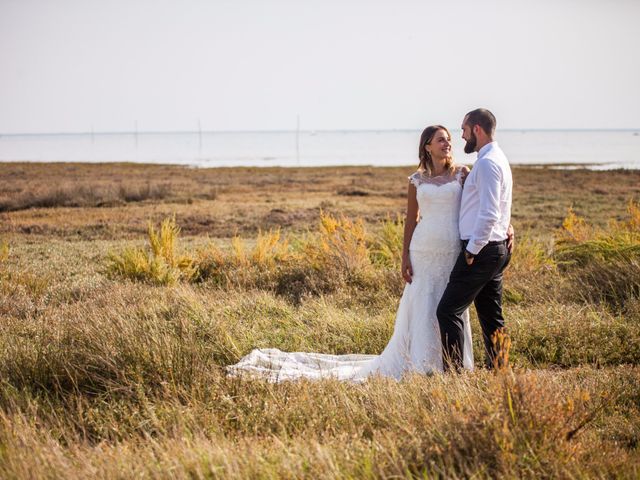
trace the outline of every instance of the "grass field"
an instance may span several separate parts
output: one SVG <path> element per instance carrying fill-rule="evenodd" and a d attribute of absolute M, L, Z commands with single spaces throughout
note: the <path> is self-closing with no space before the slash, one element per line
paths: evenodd
<path fill-rule="evenodd" d="M 576 478 L 636 478 L 640 476 L 640 214 L 640 171 L 600 171 L 515 168 L 513 222 L 517 232 L 516 251 L 505 281 L 505 312 L 511 338 L 510 369 L 496 373 L 480 370 L 459 375 L 412 376 L 399 382 L 379 378 L 357 385 L 329 380 L 278 384 L 226 377 L 223 369 L 257 346 L 332 353 L 380 353 L 390 336 L 402 285 L 399 273 L 399 252 L 409 168 L 194 169 L 172 166 L 4 163 L 0 175 L 0 478 Z M 472 311 L 476 360 L 482 360 L 479 327 Z"/>

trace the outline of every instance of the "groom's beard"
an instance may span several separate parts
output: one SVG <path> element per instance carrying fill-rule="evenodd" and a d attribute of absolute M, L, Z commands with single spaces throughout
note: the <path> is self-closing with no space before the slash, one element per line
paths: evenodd
<path fill-rule="evenodd" d="M 471 132 L 471 137 L 467 140 L 465 145 L 464 148 L 464 152 L 468 154 L 472 153 L 475 151 L 477 144 L 477 138 L 473 132 Z"/>

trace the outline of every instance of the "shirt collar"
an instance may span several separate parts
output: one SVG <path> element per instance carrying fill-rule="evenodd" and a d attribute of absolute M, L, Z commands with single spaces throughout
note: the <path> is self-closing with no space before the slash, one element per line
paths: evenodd
<path fill-rule="evenodd" d="M 484 156 L 489 150 L 495 146 L 499 146 L 498 145 L 497 141 L 492 141 L 481 148 L 478 152 L 477 158 L 480 158 Z"/>

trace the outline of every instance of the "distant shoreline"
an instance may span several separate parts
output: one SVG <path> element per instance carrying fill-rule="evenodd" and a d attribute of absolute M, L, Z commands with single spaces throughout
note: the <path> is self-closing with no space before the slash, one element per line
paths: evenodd
<path fill-rule="evenodd" d="M 253 167 L 278 166 L 285 167 L 330 166 L 392 166 L 417 164 L 417 144 L 420 134 L 418 130 L 364 130 L 360 131 L 336 130 L 288 130 L 284 131 L 226 132 L 195 131 L 185 132 L 100 132 L 77 133 L 15 134 L 0 136 L 0 161 L 58 162 L 100 163 L 105 162 L 132 162 L 146 164 L 158 164 L 187 165 L 195 167 Z M 547 165 L 552 168 L 629 169 L 640 169 L 640 130 L 517 130 L 503 129 L 495 137 L 507 155 L 512 165 Z M 464 143 L 459 130 L 452 130 L 453 157 L 461 163 L 475 163 L 475 154 L 464 154 Z"/>
<path fill-rule="evenodd" d="M 373 169 L 394 169 L 405 168 L 409 170 L 416 168 L 416 164 L 380 165 L 351 165 L 347 164 L 337 165 L 291 165 L 287 166 L 269 165 L 237 165 L 233 166 L 197 165 L 174 163 L 162 163 L 127 161 L 113 161 L 109 162 L 99 161 L 68 161 L 64 160 L 42 161 L 37 160 L 33 161 L 23 160 L 10 161 L 2 160 L 0 166 L 7 165 L 15 166 L 20 164 L 31 165 L 47 165 L 51 164 L 64 165 L 90 166 L 101 165 L 106 167 L 131 166 L 166 167 L 177 168 L 210 170 L 237 170 L 258 169 L 266 171 L 271 170 L 284 170 L 341 169 L 349 170 L 356 169 L 368 170 Z M 599 172 L 625 170 L 635 171 L 640 169 L 640 164 L 637 168 L 618 167 L 607 163 L 595 164 L 565 163 L 560 162 L 551 164 L 525 164 L 511 163 L 512 168 L 531 170 L 583 170 Z M 473 163 L 461 162 L 456 163 L 471 166 Z"/>
<path fill-rule="evenodd" d="M 49 132 L 18 132 L 0 133 L 0 137 L 41 136 L 52 136 L 117 135 L 170 135 L 229 134 L 285 134 L 344 133 L 405 133 L 420 132 L 421 128 L 399 128 L 395 129 L 303 129 L 297 130 L 293 129 L 279 130 L 183 130 L 170 131 L 160 130 L 138 131 L 133 130 L 113 131 L 101 131 Z M 632 132 L 640 135 L 640 127 L 636 128 L 512 128 L 501 128 L 501 132 L 536 132 L 540 133 L 547 132 L 555 133 L 572 132 Z M 461 132 L 460 128 L 449 128 L 453 132 Z"/>

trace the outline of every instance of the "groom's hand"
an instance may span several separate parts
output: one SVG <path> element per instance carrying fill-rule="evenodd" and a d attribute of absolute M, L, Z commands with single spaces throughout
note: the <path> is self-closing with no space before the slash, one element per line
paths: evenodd
<path fill-rule="evenodd" d="M 464 252 L 465 258 L 467 265 L 472 265 L 475 255 L 472 254 L 466 250 Z"/>

